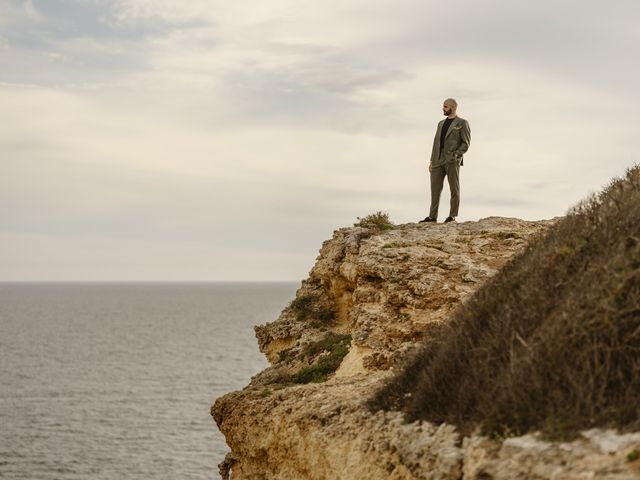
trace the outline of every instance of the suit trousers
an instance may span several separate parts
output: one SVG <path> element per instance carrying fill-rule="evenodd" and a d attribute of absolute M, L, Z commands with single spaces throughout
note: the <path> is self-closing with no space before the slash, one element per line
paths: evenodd
<path fill-rule="evenodd" d="M 430 173 L 431 193 L 431 203 L 429 216 L 434 219 L 437 218 L 439 206 L 440 198 L 442 191 L 445 177 L 447 177 L 451 195 L 450 204 L 450 211 L 449 216 L 456 217 L 458 214 L 460 199 L 459 168 L 458 162 L 448 162 L 442 165 L 433 166 Z"/>

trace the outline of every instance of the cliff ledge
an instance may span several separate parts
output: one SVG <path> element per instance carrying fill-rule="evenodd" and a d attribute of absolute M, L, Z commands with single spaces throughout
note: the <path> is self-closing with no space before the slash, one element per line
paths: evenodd
<path fill-rule="evenodd" d="M 619 434 L 610 430 L 587 429 L 571 442 L 551 442 L 536 434 L 499 439 L 484 437 L 476 433 L 464 436 L 451 424 L 436 425 L 423 421 L 406 423 L 400 411 L 371 411 L 366 403 L 423 341 L 444 324 L 453 311 L 514 256 L 525 249 L 530 238 L 543 233 L 555 220 L 533 222 L 510 218 L 489 217 L 475 222 L 447 224 L 406 224 L 387 229 L 355 227 L 336 230 L 332 238 L 324 242 L 314 267 L 292 301 L 275 321 L 256 328 L 257 343 L 272 365 L 251 379 L 247 388 L 218 398 L 211 411 L 231 450 L 219 467 L 223 478 L 239 479 L 584 479 L 640 479 L 640 433 Z"/>

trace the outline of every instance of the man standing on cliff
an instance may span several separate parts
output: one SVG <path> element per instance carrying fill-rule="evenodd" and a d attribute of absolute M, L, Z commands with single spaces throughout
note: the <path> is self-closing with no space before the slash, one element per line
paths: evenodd
<path fill-rule="evenodd" d="M 430 161 L 428 167 L 430 173 L 431 193 L 431 203 L 429 216 L 419 222 L 437 222 L 439 203 L 445 176 L 448 180 L 451 195 L 449 216 L 445 219 L 445 223 L 454 221 L 458 213 L 460 199 L 459 168 L 463 163 L 463 154 L 468 150 L 470 143 L 470 128 L 467 120 L 458 117 L 456 113 L 457 107 L 456 100 L 449 98 L 443 102 L 443 113 L 447 118 L 439 122 L 434 140 Z"/>

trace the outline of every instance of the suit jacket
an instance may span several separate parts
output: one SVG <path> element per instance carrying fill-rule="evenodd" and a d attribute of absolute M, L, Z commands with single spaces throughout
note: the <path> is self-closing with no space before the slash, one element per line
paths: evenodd
<path fill-rule="evenodd" d="M 445 120 L 439 121 L 434 140 L 430 162 L 432 166 L 437 166 L 456 161 L 459 165 L 463 165 L 463 154 L 469 149 L 471 136 L 468 121 L 460 117 L 455 117 L 449 126 L 445 137 L 443 150 L 440 153 L 440 134 Z"/>

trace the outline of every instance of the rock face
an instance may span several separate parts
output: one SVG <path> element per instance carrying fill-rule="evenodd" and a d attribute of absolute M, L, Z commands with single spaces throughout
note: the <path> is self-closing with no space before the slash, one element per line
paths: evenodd
<path fill-rule="evenodd" d="M 219 467 L 223 478 L 239 479 L 543 479 L 623 479 L 640 478 L 640 434 L 621 435 L 608 431 L 589 430 L 572 443 L 550 443 L 533 434 L 501 441 L 475 435 L 463 438 L 452 425 L 435 425 L 424 422 L 405 423 L 400 412 L 370 412 L 365 403 L 405 357 L 448 318 L 451 312 L 523 247 L 531 235 L 542 233 L 554 220 L 534 222 L 494 217 L 457 224 L 405 224 L 386 230 L 357 227 L 335 230 L 333 238 L 324 242 L 315 265 L 292 301 L 276 321 L 256 328 L 259 345 L 272 365 L 252 379 L 242 391 L 230 393 L 216 400 L 211 411 L 231 450 Z"/>

